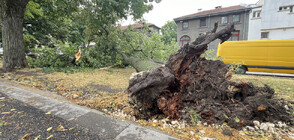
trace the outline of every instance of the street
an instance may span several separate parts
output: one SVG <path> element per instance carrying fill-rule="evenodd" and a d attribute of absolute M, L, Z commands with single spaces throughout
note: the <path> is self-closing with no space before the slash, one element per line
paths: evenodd
<path fill-rule="evenodd" d="M 86 128 L 80 127 L 65 120 L 57 117 L 53 115 L 49 112 L 44 112 L 38 109 L 34 108 L 29 105 L 19 101 L 7 96 L 0 92 L 0 114 L 1 118 L 0 127 L 0 139 L 14 140 L 21 139 L 52 139 L 59 139 L 82 140 L 91 139 L 96 140 L 100 137 L 96 134 L 92 133 L 88 130 Z"/>
<path fill-rule="evenodd" d="M 109 139 L 124 140 L 142 140 L 151 139 L 170 140 L 177 139 L 156 130 L 154 130 L 139 126 L 137 124 L 127 121 L 118 120 L 110 117 L 99 111 L 72 104 L 72 102 L 54 93 L 46 91 L 43 91 L 32 88 L 22 86 L 13 82 L 0 79 L 0 115 L 1 119 L 0 126 L 0 140 L 12 140 L 25 138 L 26 139 L 40 140 L 47 139 L 87 140 Z"/>

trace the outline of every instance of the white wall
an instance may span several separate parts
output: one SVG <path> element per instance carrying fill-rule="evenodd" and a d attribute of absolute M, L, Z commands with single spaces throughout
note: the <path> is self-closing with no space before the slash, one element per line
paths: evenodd
<path fill-rule="evenodd" d="M 289 10 L 283 11 L 279 11 L 279 7 L 283 6 L 287 6 L 294 5 L 294 0 L 265 0 L 263 5 L 262 8 L 253 8 L 250 14 L 249 21 L 248 40 L 260 40 L 261 38 L 261 32 L 269 32 L 269 35 L 267 39 L 294 39 L 294 12 L 292 13 L 291 14 Z M 254 19 L 252 18 L 253 14 L 253 12 L 258 10 L 261 10 L 261 18 L 259 19 Z"/>
<path fill-rule="evenodd" d="M 262 8 L 260 7 L 256 8 L 253 8 L 250 13 L 249 16 L 249 21 L 248 36 L 248 40 L 260 40 L 261 36 L 261 18 L 253 18 L 253 12 L 256 11 L 262 10 Z"/>
<path fill-rule="evenodd" d="M 269 33 L 269 38 L 267 38 L 271 40 L 286 39 L 294 39 L 294 27 L 292 28 L 279 29 L 267 30 L 261 30 L 264 31 L 268 31 Z"/>
<path fill-rule="evenodd" d="M 266 0 L 262 8 L 262 29 L 274 29 L 284 27 L 294 27 L 294 13 L 290 13 L 290 11 L 279 11 L 279 7 L 281 6 L 285 6 L 294 5 L 294 0 Z"/>

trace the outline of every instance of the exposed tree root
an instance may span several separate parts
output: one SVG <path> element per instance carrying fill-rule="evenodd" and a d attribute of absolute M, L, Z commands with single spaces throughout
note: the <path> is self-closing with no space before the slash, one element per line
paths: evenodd
<path fill-rule="evenodd" d="M 293 108 L 284 106 L 289 103 L 273 98 L 274 90 L 266 85 L 263 87 L 257 87 L 250 83 L 242 82 L 238 83 L 229 81 L 232 73 L 224 63 L 220 61 L 207 60 L 199 56 L 206 51 L 208 44 L 216 39 L 221 39 L 223 42 L 229 38 L 234 30 L 233 23 L 216 33 L 217 26 L 217 22 L 213 30 L 199 37 L 192 43 L 184 46 L 175 54 L 171 55 L 165 66 L 159 67 L 147 72 L 142 72 L 131 77 L 128 90 L 132 99 L 132 105 L 138 112 L 139 117 L 149 118 L 157 114 L 162 113 L 174 119 L 183 119 L 191 122 L 191 112 L 199 114 L 203 120 L 209 123 L 221 123 L 225 122 L 232 127 L 237 128 L 247 125 L 252 125 L 252 120 L 258 120 L 262 122 L 283 121 L 293 126 L 293 117 L 291 114 Z"/>

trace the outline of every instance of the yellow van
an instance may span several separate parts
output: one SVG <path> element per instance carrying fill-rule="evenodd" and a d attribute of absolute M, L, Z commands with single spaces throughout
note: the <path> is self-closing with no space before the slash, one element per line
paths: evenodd
<path fill-rule="evenodd" d="M 217 56 L 222 57 L 225 64 L 231 64 L 233 63 L 238 64 L 238 63 L 243 65 L 240 68 L 243 74 L 247 71 L 271 72 L 280 73 L 290 73 L 294 74 L 294 39 L 289 40 L 265 40 L 243 41 L 227 41 L 223 43 L 218 46 Z"/>

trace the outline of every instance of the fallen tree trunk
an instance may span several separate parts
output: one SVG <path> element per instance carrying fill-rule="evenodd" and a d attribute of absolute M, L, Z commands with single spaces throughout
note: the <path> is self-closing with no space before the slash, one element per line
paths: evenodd
<path fill-rule="evenodd" d="M 182 119 L 190 121 L 193 113 L 199 114 L 201 118 L 209 123 L 221 123 L 226 122 L 231 126 L 235 128 L 239 128 L 246 125 L 252 125 L 252 120 L 267 121 L 273 121 L 278 120 L 286 122 L 293 125 L 293 116 L 289 114 L 292 110 L 285 108 L 286 102 L 282 102 L 273 98 L 274 90 L 266 85 L 263 87 L 256 87 L 250 83 L 243 82 L 237 83 L 230 81 L 230 77 L 232 76 L 232 72 L 223 62 L 204 59 L 199 56 L 206 51 L 209 43 L 219 38 L 223 42 L 230 38 L 231 34 L 234 30 L 234 24 L 229 25 L 220 31 L 216 32 L 218 26 L 217 23 L 212 31 L 200 36 L 193 42 L 184 46 L 176 53 L 170 56 L 169 60 L 165 65 L 146 72 L 139 73 L 131 76 L 129 83 L 128 91 L 132 100 L 131 103 L 136 111 L 135 115 L 142 118 L 149 118 L 158 114 L 163 114 L 174 119 Z"/>
<path fill-rule="evenodd" d="M 130 65 L 134 68 L 135 68 L 137 72 L 146 71 L 150 70 L 150 69 L 158 67 L 164 64 L 165 63 L 156 62 L 150 59 L 150 60 L 141 59 L 136 57 L 131 56 L 127 56 L 124 52 L 121 51 L 119 47 L 114 49 L 116 50 L 116 52 L 120 54 L 123 58 L 125 63 Z"/>

